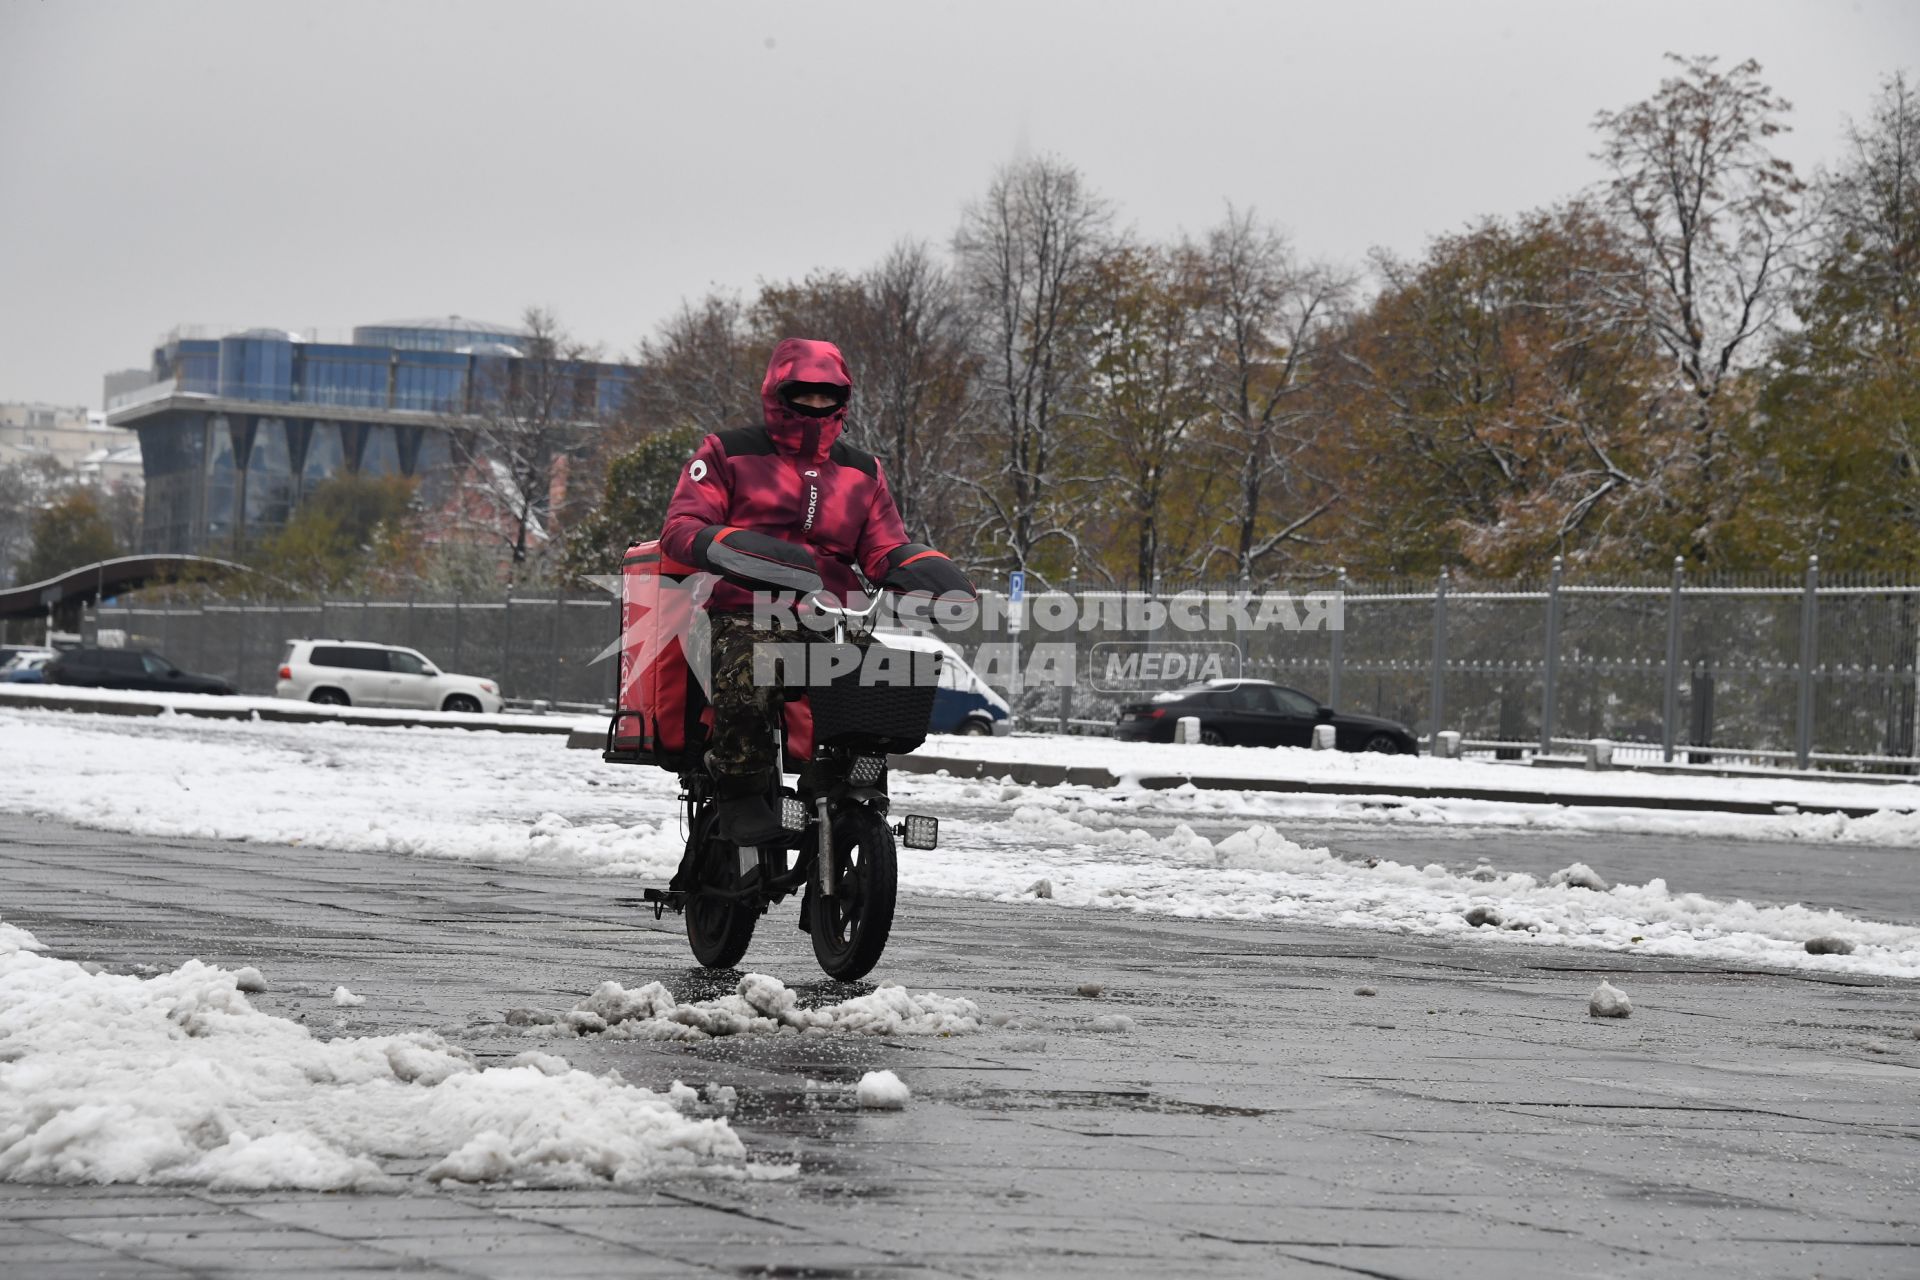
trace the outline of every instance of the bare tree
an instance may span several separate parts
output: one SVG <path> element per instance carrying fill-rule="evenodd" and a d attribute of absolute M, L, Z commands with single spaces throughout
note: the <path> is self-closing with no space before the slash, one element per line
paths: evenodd
<path fill-rule="evenodd" d="M 861 278 L 870 322 L 857 337 L 856 396 L 864 439 L 888 456 L 890 483 L 905 522 L 913 535 L 937 542 L 951 525 L 950 487 L 940 482 L 974 409 L 972 374 L 975 368 L 965 315 L 952 279 L 923 242 L 902 242 Z"/>
<path fill-rule="evenodd" d="M 534 551 L 558 543 L 557 516 L 565 496 L 568 471 L 593 443 L 599 424 L 593 377 L 581 375 L 580 364 L 596 360 L 598 351 L 567 336 L 549 311 L 532 307 L 524 314 L 520 357 L 497 357 L 482 365 L 466 413 L 446 423 L 468 481 L 454 499 L 458 522 L 466 531 L 503 542 L 518 577 Z"/>
<path fill-rule="evenodd" d="M 1085 374 L 1084 332 L 1093 266 L 1110 232 L 1109 204 L 1089 190 L 1075 167 L 1051 157 L 1011 165 L 996 176 L 983 200 L 967 209 L 954 239 L 959 283 L 971 312 L 980 360 L 980 384 L 990 406 L 982 411 L 983 442 L 998 459 L 978 473 L 950 470 L 948 478 L 972 491 L 982 509 L 975 544 L 980 555 L 1026 571 L 1038 547 L 1051 540 L 1066 540 L 1077 558 L 1078 538 L 1056 503 L 1056 473 Z"/>
<path fill-rule="evenodd" d="M 1261 561 L 1288 544 L 1305 539 L 1305 530 L 1338 500 L 1332 493 L 1317 492 L 1299 462 L 1313 441 L 1307 429 L 1316 415 L 1307 393 L 1318 374 L 1331 324 L 1350 293 L 1351 280 L 1328 267 L 1301 264 L 1279 232 L 1230 207 L 1225 222 L 1208 234 L 1205 321 L 1213 351 L 1210 393 L 1215 417 L 1211 445 L 1223 453 L 1236 478 L 1237 497 L 1207 558 L 1225 554 L 1242 580 L 1252 580 Z"/>
<path fill-rule="evenodd" d="M 1608 319 L 1648 327 L 1674 363 L 1678 389 L 1690 400 L 1680 447 L 1665 470 L 1683 486 L 1674 499 L 1689 510 L 1697 553 L 1708 552 L 1719 487 L 1730 497 L 1734 477 L 1722 474 L 1728 433 L 1720 401 L 1730 378 L 1755 359 L 1782 314 L 1801 229 L 1795 201 L 1803 187 L 1788 161 L 1772 152 L 1767 141 L 1788 127 L 1780 121 L 1791 105 L 1761 80 L 1759 63 L 1749 60 L 1722 74 L 1714 58 L 1667 55 L 1680 70 L 1646 100 L 1594 118 L 1603 143 L 1597 155 L 1613 173 L 1605 187 L 1605 203 L 1637 243 L 1640 270 L 1610 291 Z"/>
<path fill-rule="evenodd" d="M 972 355 L 967 345 L 964 317 L 950 277 L 921 242 L 898 243 L 878 266 L 855 275 L 837 271 L 814 273 L 797 282 L 765 284 L 750 312 L 750 328 L 768 350 L 782 337 L 807 336 L 835 342 L 849 360 L 855 388 L 846 421 L 847 437 L 886 459 L 889 484 L 907 527 L 917 537 L 937 542 L 951 527 L 950 485 L 937 483 L 941 467 L 953 449 L 972 401 Z"/>
<path fill-rule="evenodd" d="M 769 350 L 749 323 L 748 310 L 734 294 L 712 293 L 696 302 L 686 303 L 660 327 L 655 337 L 642 342 L 639 357 L 646 393 L 636 400 L 636 413 L 623 414 L 623 445 L 630 447 L 651 430 L 690 428 L 703 435 L 758 421 L 759 386 Z"/>

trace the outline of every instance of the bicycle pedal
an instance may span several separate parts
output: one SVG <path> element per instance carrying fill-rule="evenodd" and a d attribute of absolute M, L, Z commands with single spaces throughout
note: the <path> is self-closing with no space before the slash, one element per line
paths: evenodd
<path fill-rule="evenodd" d="M 665 911 L 670 909 L 677 913 L 684 911 L 686 894 L 680 891 L 645 888 L 640 902 L 652 905 L 656 920 L 662 919 Z M 630 903 L 634 900 L 624 900 Z"/>

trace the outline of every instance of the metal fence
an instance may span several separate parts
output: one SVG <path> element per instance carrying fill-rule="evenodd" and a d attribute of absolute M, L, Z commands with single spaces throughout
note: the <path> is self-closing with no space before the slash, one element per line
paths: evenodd
<path fill-rule="evenodd" d="M 1234 646 L 1242 674 L 1287 683 L 1341 709 L 1399 720 L 1429 742 L 1435 730 L 1452 729 L 1483 749 L 1515 757 L 1602 737 L 1622 746 L 1622 758 L 1703 760 L 1741 758 L 1910 772 L 1916 768 L 1916 642 L 1920 640 L 1920 585 L 1857 578 L 1823 579 L 1813 565 L 1801 577 L 1688 579 L 1678 568 L 1664 581 L 1570 582 L 1557 564 L 1544 582 L 1462 585 L 1451 580 L 1372 586 L 1337 580 L 1331 589 L 1344 625 L 1337 629 L 1049 631 L 1036 622 L 1048 600 L 1070 596 L 1082 616 L 1093 600 L 1176 599 L 1170 593 L 1044 592 L 1030 602 L 1024 644 L 1074 643 L 1080 680 L 1072 689 L 1027 687 L 1014 698 L 1024 719 L 1064 729 L 1108 724 L 1132 695 L 1101 690 L 1102 644 Z M 1207 599 L 1248 594 L 1217 586 L 1186 593 Z"/>
<path fill-rule="evenodd" d="M 1243 600 L 1255 609 L 1272 594 L 1221 589 L 1183 593 L 1051 592 L 1029 598 L 1021 646 L 1072 644 L 1077 681 L 1069 688 L 1009 680 L 1016 709 L 1032 727 L 1098 726 L 1135 698 L 1101 676 L 1125 645 L 1164 653 L 1201 644 L 1231 649 L 1241 673 L 1287 683 L 1340 708 L 1400 720 L 1423 738 L 1449 728 L 1486 748 L 1518 756 L 1580 739 L 1607 738 L 1645 758 L 1750 757 L 1907 771 L 1916 765 L 1916 641 L 1920 639 L 1920 585 L 1822 577 L 1812 566 L 1799 578 L 1691 580 L 1677 569 L 1669 579 L 1597 583 L 1568 580 L 1557 565 L 1545 582 L 1526 583 L 1333 584 L 1340 629 L 1114 627 L 1126 601 Z M 218 600 L 101 608 L 86 615 L 85 630 L 115 629 L 191 669 L 224 676 L 248 693 L 270 693 L 287 639 L 325 637 L 405 644 L 446 668 L 496 679 L 509 699 L 600 705 L 611 699 L 615 664 L 595 660 L 616 636 L 618 606 L 610 596 L 512 595 L 483 599 Z M 1009 640 L 985 624 L 949 637 L 971 659 L 980 644 Z M 1051 600 L 1077 620 L 1062 631 L 1040 625 Z M 1078 620 L 1091 612 L 1101 625 L 1085 630 Z"/>
<path fill-rule="evenodd" d="M 154 648 L 185 669 L 226 678 L 244 694 L 271 695 L 290 640 L 305 638 L 344 639 L 400 645 L 420 650 L 445 670 L 494 679 L 507 699 L 600 707 L 611 700 L 615 675 L 612 661 L 595 661 L 616 637 L 619 604 L 611 596 L 505 595 L 490 598 L 436 599 L 214 600 L 105 606 L 83 614 L 82 637 L 93 641 L 101 630 L 121 633 L 127 645 Z"/>

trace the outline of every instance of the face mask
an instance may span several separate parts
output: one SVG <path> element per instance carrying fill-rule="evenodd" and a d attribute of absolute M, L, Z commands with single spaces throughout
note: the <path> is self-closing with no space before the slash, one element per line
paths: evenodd
<path fill-rule="evenodd" d="M 843 404 L 832 404 L 822 407 L 809 406 L 798 404 L 782 397 L 782 405 L 795 414 L 805 417 L 823 419 L 838 413 L 844 408 Z"/>

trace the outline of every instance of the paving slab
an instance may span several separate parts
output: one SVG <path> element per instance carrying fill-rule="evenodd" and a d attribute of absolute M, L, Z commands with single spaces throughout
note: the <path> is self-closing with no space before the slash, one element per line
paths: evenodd
<path fill-rule="evenodd" d="M 972 998 L 1007 1026 L 954 1038 L 734 1038 L 693 1044 L 500 1037 L 506 1008 L 566 1008 L 607 977 L 630 987 L 656 978 L 689 1000 L 732 987 L 692 965 L 679 924 L 617 904 L 638 887 L 617 879 L 329 850 L 126 837 L 0 817 L 0 917 L 32 929 L 55 954 L 124 971 L 199 959 L 266 972 L 258 1007 L 335 1035 L 434 1029 L 491 1061 L 533 1046 L 650 1087 L 715 1080 L 740 1090 L 734 1125 L 756 1157 L 800 1163 L 799 1178 L 767 1183 L 675 1179 L 643 1188 L 467 1188 L 391 1196 L 0 1184 L 0 1272 L 38 1276 L 370 1275 L 1269 1276 L 1915 1276 L 1920 1261 L 1920 990 L 1901 982 L 1759 972 L 1489 943 L 1077 911 L 1048 904 L 905 899 L 879 978 Z M 764 920 L 747 967 L 783 978 L 809 1003 L 834 1002 L 858 990 L 820 978 L 789 906 Z M 823 1090 L 886 1067 L 915 1089 L 906 1112 L 870 1114 Z M 1636 1012 L 1624 1024 L 1588 1019 L 1584 1005 L 1598 974 L 1630 989 Z M 1094 1031 L 1099 1013 L 1133 1018 L 1129 1033 Z M 341 982 L 369 999 L 350 1011 L 330 1003 Z"/>

